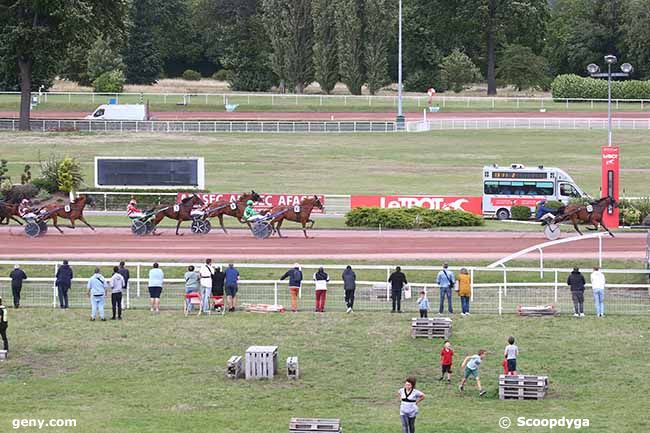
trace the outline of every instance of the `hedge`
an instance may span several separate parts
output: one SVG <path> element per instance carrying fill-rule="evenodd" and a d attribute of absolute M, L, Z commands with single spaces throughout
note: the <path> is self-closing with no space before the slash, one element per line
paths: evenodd
<path fill-rule="evenodd" d="M 512 206 L 511 211 L 512 219 L 516 220 L 525 221 L 530 219 L 531 215 L 531 211 L 529 207 L 528 206 L 514 205 L 516 206 Z"/>
<path fill-rule="evenodd" d="M 621 199 L 619 202 L 619 223 L 625 225 L 633 225 L 642 224 L 650 215 L 650 198 L 646 198 L 642 199 L 633 200 Z"/>
<path fill-rule="evenodd" d="M 477 215 L 468 212 L 455 210 L 434 210 L 422 208 L 402 208 L 390 209 L 359 207 L 353 209 L 346 214 L 346 225 L 352 227 L 381 227 L 389 229 L 403 229 L 444 227 L 461 226 L 478 226 L 483 225 L 483 218 Z"/>
<path fill-rule="evenodd" d="M 200 73 L 196 71 L 189 69 L 188 69 L 183 72 L 182 77 L 184 80 L 193 81 L 200 81 L 202 77 Z"/>
<path fill-rule="evenodd" d="M 608 89 L 607 80 L 581 77 L 573 74 L 558 75 L 553 81 L 551 85 L 551 90 L 553 98 L 558 99 L 607 99 L 608 95 Z M 625 81 L 614 81 L 612 84 L 612 99 L 650 99 L 650 81 L 627 80 Z"/>

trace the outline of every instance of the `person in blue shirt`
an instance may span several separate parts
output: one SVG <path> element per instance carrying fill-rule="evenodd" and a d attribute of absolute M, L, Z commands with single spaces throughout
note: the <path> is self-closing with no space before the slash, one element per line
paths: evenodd
<path fill-rule="evenodd" d="M 238 289 L 239 272 L 232 263 L 228 265 L 225 271 L 225 290 L 227 298 L 227 307 L 229 312 L 234 312 L 236 309 L 236 296 Z"/>
<path fill-rule="evenodd" d="M 427 318 L 428 316 L 429 305 L 429 301 L 426 295 L 426 293 L 424 290 L 420 292 L 420 296 L 417 302 L 419 308 L 420 318 Z"/>
<path fill-rule="evenodd" d="M 455 277 L 453 272 L 448 269 L 448 264 L 444 262 L 443 269 L 438 273 L 436 281 L 439 286 L 440 290 L 440 295 L 439 312 L 441 315 L 444 311 L 444 300 L 446 296 L 448 300 L 448 310 L 450 314 L 453 314 L 453 310 L 451 292 L 455 285 Z"/>
<path fill-rule="evenodd" d="M 95 268 L 94 273 L 88 281 L 87 285 L 88 293 L 91 303 L 91 321 L 95 321 L 98 311 L 101 321 L 105 321 L 104 309 L 106 289 L 108 286 L 107 282 L 101 273 L 99 268 Z"/>
<path fill-rule="evenodd" d="M 464 390 L 464 386 L 467 381 L 470 377 L 474 377 L 476 380 L 477 386 L 479 390 L 479 397 L 484 396 L 486 392 L 481 386 L 479 370 L 479 366 L 485 358 L 486 351 L 482 349 L 475 355 L 467 356 L 462 363 L 461 368 L 464 372 L 463 377 L 459 386 L 459 389 L 462 393 Z"/>
<path fill-rule="evenodd" d="M 153 268 L 149 272 L 148 287 L 150 295 L 150 311 L 154 313 L 160 313 L 160 297 L 163 289 L 164 275 L 163 271 L 159 267 L 159 263 L 154 263 Z"/>

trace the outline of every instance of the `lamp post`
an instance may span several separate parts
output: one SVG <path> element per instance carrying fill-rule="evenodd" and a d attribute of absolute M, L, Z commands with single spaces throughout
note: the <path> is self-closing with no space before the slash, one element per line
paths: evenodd
<path fill-rule="evenodd" d="M 403 88 L 402 65 L 402 0 L 399 0 L 398 25 L 398 99 L 397 110 L 396 125 L 398 130 L 404 129 L 405 123 L 405 118 L 403 114 Z"/>

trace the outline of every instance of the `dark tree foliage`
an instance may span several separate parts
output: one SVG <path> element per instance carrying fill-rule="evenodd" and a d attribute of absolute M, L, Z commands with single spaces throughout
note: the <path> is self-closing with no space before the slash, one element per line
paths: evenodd
<path fill-rule="evenodd" d="M 132 24 L 130 29 L 124 56 L 124 62 L 126 66 L 126 79 L 129 84 L 152 84 L 156 82 L 159 77 L 162 70 L 162 65 L 160 51 L 156 45 L 156 41 L 154 36 L 155 8 L 157 2 L 154 0 L 134 0 L 131 12 L 131 20 Z"/>

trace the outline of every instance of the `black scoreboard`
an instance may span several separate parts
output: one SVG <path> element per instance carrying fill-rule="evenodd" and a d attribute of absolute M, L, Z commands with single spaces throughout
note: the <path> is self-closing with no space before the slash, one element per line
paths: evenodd
<path fill-rule="evenodd" d="M 138 188 L 177 188 L 182 187 L 204 189 L 204 158 L 130 158 L 108 157 L 95 157 L 95 181 L 96 187 Z"/>

